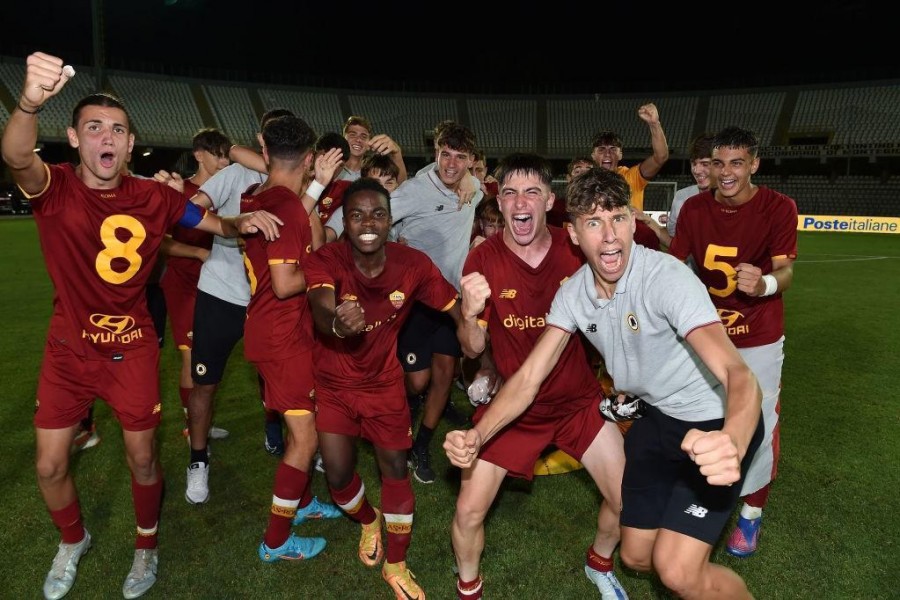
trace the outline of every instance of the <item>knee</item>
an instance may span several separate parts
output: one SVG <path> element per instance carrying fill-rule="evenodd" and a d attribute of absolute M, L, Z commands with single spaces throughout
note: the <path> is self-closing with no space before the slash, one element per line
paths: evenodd
<path fill-rule="evenodd" d="M 129 464 L 135 479 L 141 482 L 151 481 L 155 479 L 156 469 L 156 458 L 152 448 L 147 448 L 132 453 L 129 457 Z"/>
<path fill-rule="evenodd" d="M 675 594 L 679 597 L 696 597 L 696 589 L 699 583 L 699 574 L 685 565 L 676 560 L 667 560 L 655 565 L 657 574 L 664 585 Z"/>
<path fill-rule="evenodd" d="M 36 462 L 36 473 L 40 484 L 52 484 L 57 483 L 65 478 L 68 473 L 68 460 L 42 455 Z"/>
<path fill-rule="evenodd" d="M 638 572 L 647 573 L 652 570 L 652 563 L 650 555 L 646 555 L 642 553 L 636 552 L 632 549 L 625 546 L 620 546 L 620 561 L 627 567 Z"/>
<path fill-rule="evenodd" d="M 454 519 L 456 525 L 461 529 L 467 530 L 480 527 L 483 523 L 487 512 L 487 508 L 473 502 L 461 495 L 458 499 Z"/>

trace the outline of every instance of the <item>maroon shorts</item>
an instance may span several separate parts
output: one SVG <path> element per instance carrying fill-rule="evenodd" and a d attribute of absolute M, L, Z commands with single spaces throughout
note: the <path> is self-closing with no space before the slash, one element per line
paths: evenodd
<path fill-rule="evenodd" d="M 193 342 L 193 327 L 194 311 L 197 294 L 197 281 L 191 282 L 180 275 L 166 273 L 162 279 L 161 283 L 174 341 L 178 350 L 191 350 Z"/>
<path fill-rule="evenodd" d="M 312 370 L 312 353 L 303 353 L 283 360 L 263 361 L 254 363 L 260 375 L 264 381 L 264 404 L 267 409 L 274 410 L 284 414 L 302 412 L 316 413 L 314 377 Z"/>
<path fill-rule="evenodd" d="M 553 444 L 579 461 L 606 422 L 598 411 L 599 396 L 596 402 L 588 403 L 580 410 L 557 417 L 534 414 L 529 410 L 502 430 L 480 449 L 479 457 L 508 471 L 510 475 L 532 480 L 535 462 L 546 447 Z M 477 424 L 487 405 L 476 412 L 473 418 Z"/>
<path fill-rule="evenodd" d="M 412 444 L 412 434 L 410 416 L 403 379 L 394 384 L 369 391 L 351 390 L 334 390 L 319 386 L 316 391 L 316 399 L 317 409 L 316 424 L 317 431 L 365 438 L 375 446 L 390 450 L 408 450 Z"/>
<path fill-rule="evenodd" d="M 82 419 L 96 398 L 105 399 L 124 430 L 141 431 L 157 427 L 161 418 L 161 404 L 159 394 L 159 350 L 155 345 L 135 354 L 123 353 L 123 360 L 87 360 L 74 354 L 67 347 L 50 340 L 46 345 L 38 385 L 34 425 L 43 429 L 58 429 L 73 426 Z"/>

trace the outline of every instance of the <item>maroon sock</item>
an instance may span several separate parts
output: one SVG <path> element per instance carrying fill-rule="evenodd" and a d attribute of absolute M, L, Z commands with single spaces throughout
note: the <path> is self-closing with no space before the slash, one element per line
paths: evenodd
<path fill-rule="evenodd" d="M 188 402 L 193 388 L 189 387 L 179 387 L 179 395 L 181 402 L 182 407 L 185 412 L 185 418 L 187 421 L 187 411 L 189 406 Z"/>
<path fill-rule="evenodd" d="M 137 535 L 135 545 L 135 549 L 153 549 L 157 547 L 158 541 L 158 524 L 160 513 L 163 488 L 163 478 L 161 467 L 157 463 L 157 481 L 148 485 L 142 485 L 137 482 L 132 475 L 132 494 L 136 521 Z"/>
<path fill-rule="evenodd" d="M 457 596 L 458 600 L 481 600 L 483 593 L 483 578 L 479 575 L 476 579 L 470 582 L 464 582 L 458 576 L 457 585 Z"/>
<path fill-rule="evenodd" d="M 387 534 L 387 550 L 386 561 L 393 564 L 406 560 L 407 553 L 411 540 L 415 500 L 409 476 L 402 479 L 389 479 L 382 476 L 382 509 L 385 519 Z"/>
<path fill-rule="evenodd" d="M 755 492 L 744 497 L 744 502 L 750 506 L 756 508 L 763 508 L 766 506 L 770 490 L 770 484 L 767 484 Z"/>
<path fill-rule="evenodd" d="M 56 527 L 60 530 L 63 543 L 69 544 L 78 543 L 84 538 L 85 534 L 77 496 L 70 504 L 59 510 L 53 511 L 49 511 L 52 520 Z"/>
<path fill-rule="evenodd" d="M 375 520 L 376 516 L 373 508 L 365 496 L 365 486 L 357 473 L 354 473 L 352 480 L 344 489 L 337 490 L 330 488 L 331 495 L 336 504 L 353 520 L 362 524 L 370 524 Z"/>
<path fill-rule="evenodd" d="M 268 526 L 265 535 L 265 543 L 269 548 L 274 549 L 283 545 L 289 537 L 292 521 L 296 513 L 296 503 L 302 495 L 302 491 L 308 484 L 308 474 L 281 461 L 277 469 L 273 489 L 273 495 Z"/>
<path fill-rule="evenodd" d="M 586 564 L 593 569 L 602 572 L 608 572 L 613 570 L 613 561 L 611 557 L 604 557 L 595 552 L 592 547 L 589 547 L 586 559 Z"/>

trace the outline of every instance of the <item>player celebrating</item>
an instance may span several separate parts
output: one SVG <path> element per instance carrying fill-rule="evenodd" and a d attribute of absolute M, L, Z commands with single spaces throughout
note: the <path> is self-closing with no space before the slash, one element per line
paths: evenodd
<path fill-rule="evenodd" d="M 175 223 L 230 237 L 259 230 L 268 238 L 275 238 L 279 221 L 264 213 L 223 220 L 186 201 L 181 194 L 156 181 L 123 175 L 123 168 L 135 141 L 122 101 L 108 94 L 92 94 L 77 102 L 67 134 L 70 145 L 78 150 L 79 164 L 46 165 L 35 152 L 38 116 L 45 104 L 63 88 L 74 72 L 64 72 L 62 59 L 38 51 L 28 57 L 24 86 L 2 136 L 2 155 L 17 185 L 31 202 L 47 270 L 54 286 L 53 309 L 38 386 L 35 417 L 37 478 L 42 497 L 63 540 L 42 588 L 46 599 L 60 599 L 73 587 L 79 561 L 93 541 L 83 524 L 74 479 L 69 470 L 69 450 L 81 418 L 96 396 L 106 401 L 122 427 L 127 461 L 129 466 L 137 532 L 133 564 L 121 589 L 125 598 L 140 597 L 155 583 L 158 563 L 157 530 L 163 485 L 154 434 L 161 418 L 158 379 L 159 347 L 143 292 L 165 233 Z"/>
<path fill-rule="evenodd" d="M 363 525 L 358 557 L 369 567 L 376 566 L 383 556 L 381 525 L 382 510 L 387 530 L 387 556 L 381 572 L 400 600 L 426 597 L 406 565 L 406 555 L 411 539 L 415 501 L 406 464 L 408 450 L 411 446 L 411 424 L 401 365 L 396 358 L 397 337 L 416 300 L 444 312 L 460 323 L 455 290 L 425 253 L 387 240 L 391 225 L 389 193 L 376 179 L 362 178 L 353 183 L 345 194 L 343 216 L 346 241 L 328 244 L 310 257 L 306 271 L 309 297 L 317 330 L 316 357 L 317 427 L 327 480 L 335 502 L 354 520 Z M 360 436 L 372 441 L 381 473 L 381 511 L 368 504 L 363 483 L 356 471 L 356 442 Z"/>

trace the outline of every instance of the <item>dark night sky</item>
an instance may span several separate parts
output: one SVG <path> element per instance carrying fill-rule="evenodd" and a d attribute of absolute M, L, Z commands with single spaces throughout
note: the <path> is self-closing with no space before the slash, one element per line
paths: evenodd
<path fill-rule="evenodd" d="M 900 52 L 890 46 L 897 33 L 889 31 L 889 16 L 877 13 L 877 4 L 859 0 L 824 0 L 816 3 L 760 2 L 686 4 L 660 10 L 649 3 L 631 3 L 632 9 L 608 7 L 586 0 L 573 4 L 547 3 L 547 8 L 535 12 L 520 4 L 505 10 L 481 7 L 477 14 L 462 4 L 404 7 L 386 2 L 364 4 L 274 0 L 253 2 L 254 15 L 231 0 L 94 0 L 102 4 L 106 63 L 109 67 L 153 71 L 145 65 L 164 63 L 170 74 L 220 78 L 213 69 L 238 70 L 238 79 L 369 89 L 403 89 L 412 82 L 439 92 L 531 93 L 609 93 L 726 88 L 900 78 Z M 4 8 L 0 55 L 23 56 L 39 48 L 75 64 L 92 63 L 91 0 L 46 0 L 39 2 L 17 1 Z"/>

